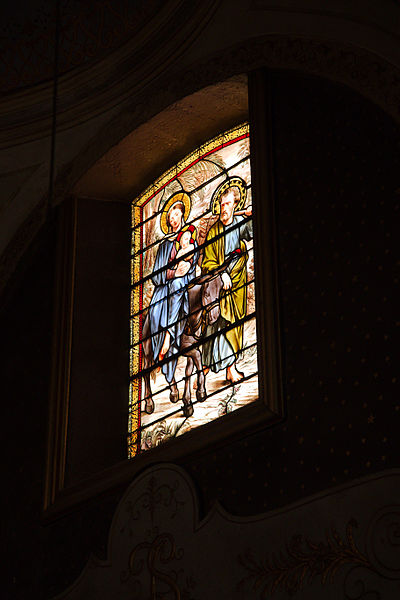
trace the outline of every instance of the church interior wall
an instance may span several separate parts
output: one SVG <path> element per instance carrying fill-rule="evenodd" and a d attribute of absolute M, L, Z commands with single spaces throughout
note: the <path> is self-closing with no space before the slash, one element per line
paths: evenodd
<path fill-rule="evenodd" d="M 199 494 L 201 516 L 205 516 L 217 500 L 231 514 L 245 516 L 280 508 L 317 493 L 399 466 L 397 435 L 400 408 L 398 400 L 394 334 L 396 325 L 395 277 L 400 136 L 396 104 L 397 82 L 393 80 L 388 95 L 379 92 L 382 60 L 395 69 L 400 63 L 398 44 L 392 32 L 399 7 L 371 1 L 361 16 L 354 3 L 339 19 L 335 1 L 318 8 L 318 2 L 305 2 L 301 17 L 289 2 L 282 2 L 281 11 L 271 9 L 268 2 L 217 2 L 209 22 L 201 21 L 201 34 L 184 55 L 175 54 L 166 71 L 172 83 L 145 107 L 142 99 L 162 81 L 162 75 L 99 113 L 96 107 L 72 127 L 65 126 L 56 136 L 56 198 L 49 212 L 46 196 L 50 140 L 48 129 L 14 145 L 5 139 L 1 154 L 4 174 L 16 173 L 4 179 L 7 202 L 2 205 L 2 248 L 1 375 L 5 452 L 4 480 L 9 482 L 3 512 L 6 516 L 4 535 L 7 558 L 6 597 L 18 599 L 29 597 L 48 599 L 60 593 L 77 578 L 92 554 L 106 559 L 109 525 L 126 485 L 102 493 L 49 524 L 42 521 L 49 383 L 51 373 L 57 209 L 72 194 L 99 197 L 96 167 L 107 154 L 107 202 L 116 198 L 126 207 L 131 193 L 139 192 L 141 179 L 149 180 L 190 146 L 198 133 L 181 142 L 175 133 L 168 133 L 172 152 L 160 152 L 154 165 L 151 160 L 153 145 L 147 147 L 146 167 L 131 178 L 121 173 L 137 150 L 135 132 L 146 141 L 146 124 L 166 110 L 173 115 L 196 90 L 230 78 L 241 89 L 249 63 L 262 67 L 269 61 L 258 51 L 245 51 L 270 33 L 285 35 L 285 48 L 290 47 L 290 36 L 325 42 L 329 59 L 319 60 L 322 46 L 314 46 L 314 57 L 301 44 L 288 68 L 282 68 L 282 57 L 274 64 L 273 87 L 276 201 L 278 208 L 279 264 L 286 419 L 281 423 L 178 462 L 192 478 Z M 203 133 L 228 123 L 218 109 Z M 362 72 L 366 54 L 376 56 L 376 72 Z M 353 66 L 329 70 L 339 55 Z M 245 115 L 247 108 L 241 100 L 230 118 Z M 229 30 L 224 25 L 230 4 L 235 17 Z M 112 365 L 117 355 L 105 349 L 104 359 Z M 178 80 L 176 73 L 188 72 L 187 80 Z M 119 184 L 112 189 L 113 167 Z M 201 72 L 196 83 L 196 65 L 202 63 Z M 228 96 L 216 96 L 216 107 Z M 314 66 L 301 68 L 302 58 Z M 100 72 L 101 87 L 107 78 Z M 29 123 L 29 106 L 24 118 Z"/>

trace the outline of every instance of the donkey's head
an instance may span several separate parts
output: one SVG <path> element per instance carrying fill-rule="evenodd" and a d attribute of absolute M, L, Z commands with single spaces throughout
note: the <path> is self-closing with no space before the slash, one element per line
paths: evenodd
<path fill-rule="evenodd" d="M 206 279 L 203 284 L 202 291 L 202 305 L 205 311 L 205 321 L 206 325 L 210 325 L 216 322 L 220 315 L 220 307 L 219 300 L 220 292 L 223 286 L 223 283 L 220 274 L 216 274 L 213 276 Z"/>

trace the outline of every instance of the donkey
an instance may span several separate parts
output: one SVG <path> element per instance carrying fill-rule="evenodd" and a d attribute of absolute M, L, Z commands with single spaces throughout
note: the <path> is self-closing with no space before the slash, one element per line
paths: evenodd
<path fill-rule="evenodd" d="M 180 353 L 187 357 L 187 363 L 185 373 L 185 384 L 183 396 L 183 412 L 185 417 L 190 417 L 193 413 L 193 405 L 191 399 L 191 392 L 190 381 L 194 366 L 197 370 L 197 384 L 196 397 L 198 401 L 203 402 L 206 398 L 205 378 L 200 347 L 202 337 L 206 326 L 214 323 L 220 317 L 219 297 L 223 284 L 220 274 L 221 270 L 219 268 L 216 272 L 198 277 L 191 282 L 188 287 L 189 313 L 181 338 Z M 154 402 L 152 396 L 150 380 L 151 376 L 151 370 L 155 363 L 152 350 L 150 324 L 147 315 L 143 324 L 142 337 L 144 379 L 145 411 L 150 415 L 154 410 Z M 170 384 L 170 401 L 176 403 L 180 398 L 175 376 Z"/>
<path fill-rule="evenodd" d="M 184 406 L 183 412 L 186 417 L 190 417 L 193 413 L 193 405 L 191 399 L 191 379 L 193 368 L 197 369 L 197 382 L 196 397 L 198 401 L 202 402 L 206 399 L 205 378 L 200 347 L 206 327 L 216 322 L 220 315 L 219 295 L 223 285 L 219 272 L 197 278 L 190 284 L 188 289 L 190 313 L 182 336 L 180 349 L 187 358 L 183 399 Z"/>

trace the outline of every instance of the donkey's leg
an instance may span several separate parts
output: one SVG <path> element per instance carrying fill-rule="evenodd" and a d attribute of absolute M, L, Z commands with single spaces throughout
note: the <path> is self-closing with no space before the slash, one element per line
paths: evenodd
<path fill-rule="evenodd" d="M 150 322 L 147 314 L 143 324 L 142 338 L 143 338 L 142 346 L 143 352 L 143 369 L 145 369 L 144 382 L 144 388 L 145 412 L 150 415 L 154 410 L 154 403 L 152 397 L 152 392 L 150 383 L 151 377 L 150 368 L 154 365 L 153 359 L 152 346 L 150 336 Z"/>
<path fill-rule="evenodd" d="M 174 377 L 170 385 L 170 400 L 173 404 L 174 403 L 178 402 L 179 398 L 179 393 L 177 385 Z"/>
<path fill-rule="evenodd" d="M 192 401 L 191 400 L 191 393 L 190 386 L 191 376 L 193 371 L 194 363 L 192 358 L 189 354 L 187 357 L 187 362 L 185 372 L 185 382 L 183 398 L 184 403 L 187 404 Z"/>
<path fill-rule="evenodd" d="M 206 392 L 205 383 L 205 372 L 203 368 L 201 351 L 197 347 L 192 353 L 194 363 L 197 370 L 197 383 L 196 396 L 197 400 L 201 402 L 205 401 L 207 396 Z"/>
<path fill-rule="evenodd" d="M 193 406 L 191 399 L 190 383 L 191 375 L 193 371 L 193 360 L 191 356 L 192 353 L 190 351 L 190 355 L 187 355 L 187 363 L 185 371 L 185 385 L 183 397 L 183 412 L 184 416 L 188 418 L 188 417 L 192 416 L 194 411 Z"/>
<path fill-rule="evenodd" d="M 153 413 L 154 409 L 154 402 L 153 402 L 151 389 L 150 382 L 150 373 L 148 372 L 144 375 L 144 379 L 145 389 L 144 388 L 145 395 L 144 400 L 145 398 L 145 411 L 148 415 L 149 414 Z"/>

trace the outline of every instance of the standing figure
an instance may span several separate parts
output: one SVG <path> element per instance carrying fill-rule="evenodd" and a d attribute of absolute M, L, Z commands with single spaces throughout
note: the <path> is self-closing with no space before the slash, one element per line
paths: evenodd
<path fill-rule="evenodd" d="M 253 214 L 251 208 L 240 210 L 244 205 L 246 197 L 246 188 L 243 179 L 236 177 L 227 180 L 215 191 L 211 205 L 213 212 L 219 214 L 218 220 L 211 226 L 206 238 L 202 268 L 203 273 L 209 273 L 226 263 L 226 269 L 221 275 L 223 286 L 219 299 L 220 309 L 220 317 L 216 323 L 207 327 L 206 336 L 210 336 L 220 331 L 220 333 L 204 343 L 203 351 L 203 363 L 206 368 L 216 372 L 226 368 L 226 379 L 233 384 L 239 381 L 245 376 L 237 369 L 236 364 L 243 346 L 243 323 L 231 326 L 244 317 L 247 311 L 247 268 L 248 252 L 244 240 L 250 240 L 253 236 L 251 220 L 245 219 Z M 222 331 L 229 326 L 228 330 Z"/>
<path fill-rule="evenodd" d="M 182 335 L 189 312 L 187 285 L 194 276 L 198 257 L 195 240 L 188 251 L 193 250 L 191 256 L 185 256 L 180 259 L 183 253 L 187 254 L 188 250 L 184 250 L 178 257 L 179 247 L 177 239 L 185 224 L 190 212 L 190 197 L 184 192 L 178 192 L 168 199 L 161 214 L 160 225 L 165 237 L 159 245 L 154 265 L 152 280 L 155 287 L 148 309 L 148 316 L 152 350 L 154 364 L 168 358 L 162 365 L 162 371 L 168 383 L 173 385 L 170 398 L 175 403 L 178 399 L 178 392 L 174 377 L 178 358 L 173 358 L 179 351 Z M 193 238 L 191 231 L 189 239 Z"/>

